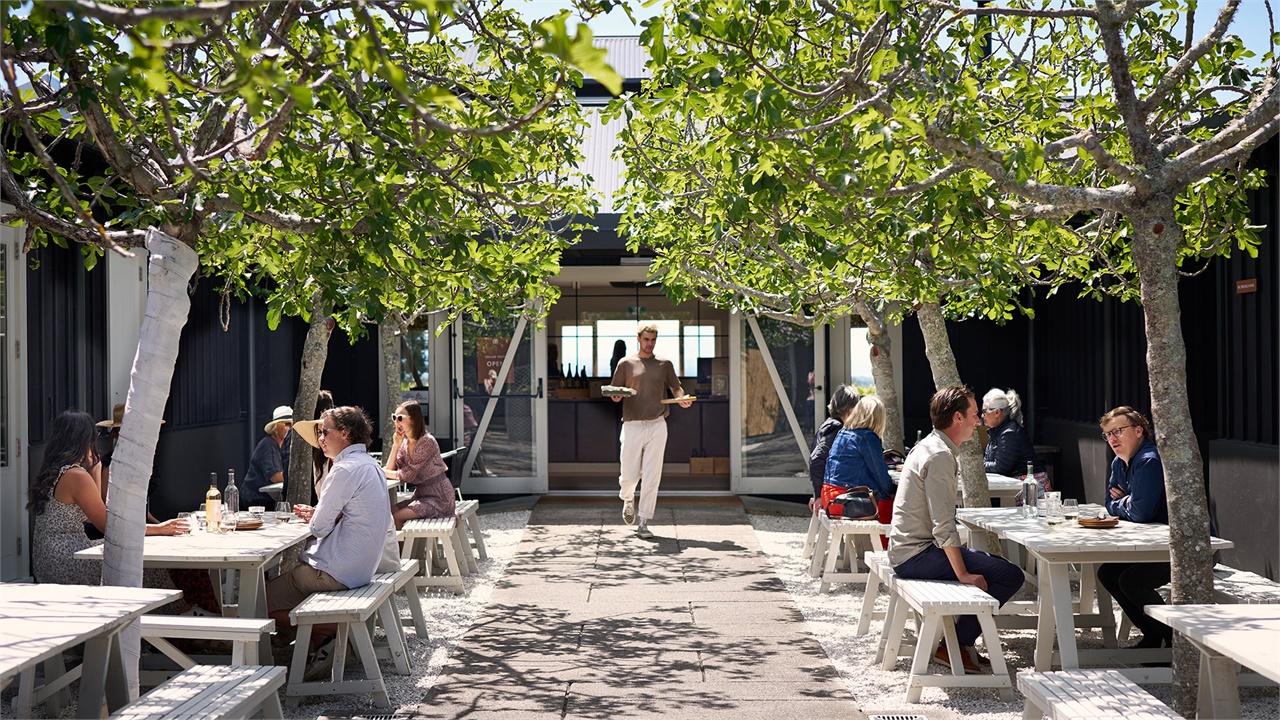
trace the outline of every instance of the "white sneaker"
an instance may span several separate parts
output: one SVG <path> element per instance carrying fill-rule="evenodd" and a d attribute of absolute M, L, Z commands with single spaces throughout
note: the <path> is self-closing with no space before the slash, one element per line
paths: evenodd
<path fill-rule="evenodd" d="M 629 499 L 624 501 L 624 505 L 622 514 L 624 523 L 628 525 L 633 525 L 636 521 L 636 513 L 634 500 Z"/>
<path fill-rule="evenodd" d="M 637 537 L 644 539 L 653 539 L 654 535 L 647 526 L 647 522 L 642 521 L 637 527 L 636 532 Z"/>

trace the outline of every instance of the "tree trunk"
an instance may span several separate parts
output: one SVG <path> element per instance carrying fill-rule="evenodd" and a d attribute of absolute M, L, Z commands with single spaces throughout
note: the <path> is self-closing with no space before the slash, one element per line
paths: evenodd
<path fill-rule="evenodd" d="M 158 436 L 177 358 L 181 333 L 189 313 L 188 283 L 198 265 L 198 256 L 192 246 L 153 228 L 147 234 L 148 266 L 148 286 L 146 307 L 126 401 L 126 408 L 116 449 L 107 498 L 107 518 L 102 576 L 103 584 L 128 587 L 141 587 L 145 528 L 146 491 L 152 472 Z M 132 699 L 137 696 L 140 629 L 136 621 L 123 631 L 120 636 Z"/>
<path fill-rule="evenodd" d="M 925 347 L 936 389 L 963 385 L 950 343 L 945 320 L 939 303 L 924 303 L 917 312 L 917 318 L 922 331 Z M 960 480 L 963 488 L 964 506 L 971 508 L 990 508 L 990 498 L 981 448 L 975 438 L 960 445 L 959 454 Z M 986 550 L 994 554 L 999 552 L 995 536 L 989 533 L 972 533 L 971 540 L 974 545 L 981 545 L 977 538 L 986 534 Z"/>
<path fill-rule="evenodd" d="M 886 406 L 886 417 L 885 432 L 882 441 L 885 449 L 905 453 L 905 445 L 901 410 L 897 394 L 891 340 L 882 314 L 876 311 L 866 302 L 858 301 L 856 305 L 857 312 L 867 326 L 867 338 L 872 347 L 870 356 L 876 393 Z"/>
<path fill-rule="evenodd" d="M 323 371 L 327 360 L 327 353 L 333 325 L 329 306 L 322 299 L 322 292 L 318 290 L 313 293 L 313 301 L 308 332 L 304 342 L 297 392 L 293 405 L 295 421 L 314 418 Z M 313 448 L 296 435 L 291 443 L 288 470 L 287 494 L 283 497 L 292 505 L 310 503 L 313 483 Z M 284 552 L 281 559 L 281 572 L 290 572 L 295 566 L 305 545 L 295 545 Z"/>
<path fill-rule="evenodd" d="M 297 392 L 293 405 L 295 422 L 314 418 L 323 371 L 327 360 L 327 351 L 331 333 L 330 307 L 323 301 L 321 290 L 314 292 L 309 327 L 303 348 Z M 311 499 L 313 476 L 312 447 L 295 435 L 291 445 L 288 469 L 288 491 L 286 500 L 292 504 L 309 503 Z"/>
<path fill-rule="evenodd" d="M 401 403 L 400 335 L 404 326 L 403 320 L 398 313 L 391 313 L 378 327 L 381 356 L 385 378 L 384 391 L 385 402 L 388 412 L 384 420 L 382 435 L 384 453 L 390 451 L 390 441 L 394 434 L 394 422 L 391 417 L 392 411 Z"/>
<path fill-rule="evenodd" d="M 1172 603 L 1177 604 L 1211 603 L 1213 583 L 1208 511 L 1204 483 L 1203 462 L 1193 426 L 1187 397 L 1186 348 L 1181 329 L 1176 250 L 1183 243 L 1183 229 L 1176 223 L 1172 201 L 1155 208 L 1129 216 L 1135 229 L 1133 255 L 1139 278 L 1144 311 L 1153 430 L 1163 464 L 1169 516 L 1172 574 Z M 1194 717 L 1200 652 L 1183 637 L 1175 632 L 1174 661 L 1174 709 L 1183 716 Z"/>

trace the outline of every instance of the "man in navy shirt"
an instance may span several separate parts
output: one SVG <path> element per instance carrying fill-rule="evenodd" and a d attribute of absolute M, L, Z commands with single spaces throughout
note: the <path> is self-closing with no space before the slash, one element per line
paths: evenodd
<path fill-rule="evenodd" d="M 1162 463 L 1147 420 L 1142 414 L 1127 406 L 1120 406 L 1103 415 L 1099 422 L 1104 438 L 1115 453 L 1111 466 L 1106 504 L 1109 514 L 1137 523 L 1169 523 Z M 1121 607 L 1133 625 L 1144 633 L 1136 648 L 1172 647 L 1172 629 L 1145 614 L 1143 606 L 1165 603 L 1157 589 L 1171 581 L 1170 563 L 1108 563 L 1098 566 L 1097 573 L 1099 581 Z"/>
<path fill-rule="evenodd" d="M 284 482 L 287 465 L 287 455 L 281 450 L 285 437 L 290 432 L 293 422 L 293 409 L 288 406 L 277 406 L 273 412 L 271 421 L 263 428 L 266 435 L 255 448 L 241 488 L 241 509 L 257 505 L 269 508 L 275 505 L 273 498 L 262 491 L 264 485 Z"/>

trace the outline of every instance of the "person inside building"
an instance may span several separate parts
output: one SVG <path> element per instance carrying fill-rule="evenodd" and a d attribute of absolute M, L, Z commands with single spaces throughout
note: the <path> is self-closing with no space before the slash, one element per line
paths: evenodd
<path fill-rule="evenodd" d="M 955 514 L 958 492 L 958 451 L 961 444 L 971 440 L 979 423 L 978 407 L 971 389 L 952 385 L 938 390 L 931 399 L 929 409 L 933 431 L 912 448 L 904 464 L 893 507 L 889 540 L 888 557 L 898 577 L 956 581 L 976 586 L 995 598 L 1002 607 L 1022 586 L 1024 579 L 1021 569 L 1004 559 L 964 547 L 957 529 Z M 977 653 L 974 645 L 981 632 L 977 617 L 968 614 L 957 619 L 955 629 L 961 649 L 964 672 L 979 673 L 989 671 L 989 663 Z M 933 661 L 950 666 L 949 653 L 944 640 L 935 651 Z"/>
<path fill-rule="evenodd" d="M 397 530 L 403 527 L 405 521 L 416 518 L 451 518 L 455 516 L 455 491 L 449 479 L 448 468 L 442 457 L 438 441 L 427 431 L 423 414 L 417 401 L 410 400 L 397 407 L 394 416 L 395 431 L 391 449 L 388 453 L 384 471 L 387 478 L 414 486 L 414 497 L 397 504 L 393 509 L 393 517 Z"/>
<path fill-rule="evenodd" d="M 636 524 L 636 534 L 646 540 L 654 537 L 647 525 L 655 513 L 667 438 L 668 405 L 661 403 L 668 389 L 677 398 L 686 397 L 671 361 L 654 355 L 658 334 L 657 324 L 647 323 L 639 327 L 637 335 L 638 348 L 636 354 L 624 357 L 618 363 L 611 382 L 614 386 L 632 388 L 636 393 L 629 397 L 613 396 L 613 402 L 623 402 L 623 423 L 620 438 L 620 497 L 623 502 L 623 521 L 629 525 Z M 638 483 L 641 487 L 638 513 L 634 496 Z M 684 400 L 678 403 L 681 408 L 691 407 L 692 400 Z"/>
<path fill-rule="evenodd" d="M 1104 414 L 1099 421 L 1103 437 L 1115 454 L 1108 481 L 1106 507 L 1109 514 L 1137 523 L 1169 523 L 1162 462 L 1148 422 L 1143 414 L 1127 406 L 1120 406 Z M 1100 583 L 1118 603 L 1134 627 L 1142 631 L 1143 636 L 1134 646 L 1140 648 L 1172 647 L 1172 629 L 1144 613 L 1144 606 L 1165 604 L 1157 589 L 1171 581 L 1171 563 L 1145 563 L 1107 563 L 1097 566 L 1097 576 Z"/>
<path fill-rule="evenodd" d="M 1021 400 L 1016 391 L 993 388 L 982 399 L 982 422 L 988 429 L 988 440 L 984 454 L 984 465 L 987 472 L 1013 477 L 1020 477 L 1026 474 L 1027 465 L 1031 462 L 1035 473 L 1042 473 L 1044 468 L 1036 457 L 1034 448 L 1023 427 L 1023 418 Z"/>
<path fill-rule="evenodd" d="M 293 411 L 291 407 L 281 405 L 273 410 L 271 419 L 264 427 L 265 437 L 261 439 L 253 451 L 248 469 L 242 482 L 241 493 L 241 509 L 253 506 L 273 507 L 276 501 L 262 490 L 265 485 L 284 482 L 287 463 L 282 449 L 285 438 L 293 426 Z"/>
<path fill-rule="evenodd" d="M 350 406 L 330 408 L 321 417 L 316 435 L 319 447 L 333 461 L 316 506 L 297 504 L 293 513 L 308 524 L 312 536 L 295 567 L 268 582 L 266 586 L 268 613 L 276 622 L 278 643 L 286 644 L 292 641 L 295 633 L 288 613 L 311 594 L 361 587 L 369 583 L 375 573 L 392 571 L 399 568 L 398 549 L 383 470 L 366 450 L 373 430 L 370 421 L 362 409 Z M 318 675 L 333 663 L 335 626 L 319 625 L 313 631 L 307 677 Z"/>
<path fill-rule="evenodd" d="M 809 503 L 811 512 L 817 512 L 819 505 L 817 501 L 821 496 L 821 490 L 826 473 L 827 461 L 833 440 L 843 427 L 845 420 L 860 398 L 856 389 L 842 384 L 833 391 L 827 407 L 828 416 L 816 432 L 809 462 L 809 471 L 813 492 Z"/>
<path fill-rule="evenodd" d="M 97 431 L 91 415 L 75 410 L 66 410 L 55 418 L 40 467 L 28 491 L 27 509 L 33 513 L 33 570 L 37 583 L 101 585 L 101 561 L 75 559 L 75 553 L 103 542 L 89 539 L 85 532 L 85 521 L 105 535 L 107 523 L 107 512 L 101 485 L 101 460 L 94 448 Z M 144 570 L 143 585 L 160 588 L 181 588 L 185 598 L 177 604 L 164 607 L 162 612 L 210 615 L 222 614 L 206 572 L 184 578 L 195 580 L 195 584 L 179 583 L 170 571 L 152 568 Z M 177 535 L 190 532 L 189 522 L 182 518 L 146 524 L 146 535 Z"/>

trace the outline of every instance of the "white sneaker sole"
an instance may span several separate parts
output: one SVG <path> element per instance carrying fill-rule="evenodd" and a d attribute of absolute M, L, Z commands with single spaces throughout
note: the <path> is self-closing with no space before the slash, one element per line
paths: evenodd
<path fill-rule="evenodd" d="M 628 501 L 624 501 L 623 515 L 622 513 L 624 523 L 630 526 L 635 524 L 636 520 L 636 515 L 634 502 Z"/>

